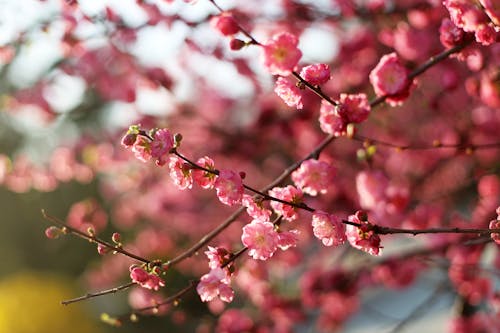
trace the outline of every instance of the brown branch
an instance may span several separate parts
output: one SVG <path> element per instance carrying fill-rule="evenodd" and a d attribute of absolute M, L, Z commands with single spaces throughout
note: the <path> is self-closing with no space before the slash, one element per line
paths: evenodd
<path fill-rule="evenodd" d="M 109 294 L 113 294 L 119 291 L 127 289 L 135 284 L 134 282 L 131 282 L 126 284 L 109 289 L 93 293 L 88 293 L 85 295 L 75 298 L 67 300 L 61 301 L 62 306 L 63 305 L 67 305 L 92 298 Z"/>
<path fill-rule="evenodd" d="M 147 264 L 151 263 L 152 261 L 137 255 L 125 250 L 121 247 L 116 246 L 106 241 L 100 239 L 93 235 L 90 235 L 77 229 L 67 225 L 61 220 L 48 214 L 43 208 L 41 212 L 44 218 L 49 221 L 56 224 L 61 227 L 62 231 L 65 233 L 69 233 L 86 240 L 90 241 L 90 242 L 99 244 L 111 250 L 119 253 Z"/>

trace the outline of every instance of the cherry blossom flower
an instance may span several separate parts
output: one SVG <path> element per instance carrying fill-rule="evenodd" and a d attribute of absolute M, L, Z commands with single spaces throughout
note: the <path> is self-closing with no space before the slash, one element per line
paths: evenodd
<path fill-rule="evenodd" d="M 132 281 L 147 289 L 155 290 L 159 290 L 160 287 L 164 287 L 165 283 L 157 274 L 153 272 L 149 273 L 144 269 L 138 266 L 134 265 L 130 267 L 130 277 Z"/>
<path fill-rule="evenodd" d="M 274 91 L 288 106 L 297 108 L 298 109 L 302 109 L 303 107 L 301 91 L 295 84 L 291 83 L 288 79 L 283 77 L 279 77 L 276 81 Z"/>
<path fill-rule="evenodd" d="M 291 177 L 296 186 L 306 193 L 312 196 L 315 196 L 319 193 L 325 194 L 331 183 L 335 174 L 335 170 L 332 165 L 326 162 L 313 159 L 310 159 L 303 162 L 299 168 L 292 173 Z"/>
<path fill-rule="evenodd" d="M 208 189 L 213 188 L 215 181 L 217 177 L 215 173 L 213 173 L 198 169 L 193 169 L 192 172 L 193 178 L 196 183 L 203 188 Z M 197 164 L 209 170 L 215 171 L 215 164 L 213 160 L 207 156 L 198 159 Z"/>
<path fill-rule="evenodd" d="M 314 236 L 321 240 L 325 246 L 337 246 L 343 244 L 346 240 L 346 228 L 341 219 L 334 215 L 321 211 L 316 211 L 313 215 L 312 220 L 312 224 Z"/>
<path fill-rule="evenodd" d="M 294 68 L 296 66 L 302 55 L 301 51 L 297 48 L 298 40 L 295 36 L 287 32 L 283 32 L 276 35 L 263 46 L 262 58 L 265 66 L 271 74 L 276 75 L 286 76 L 290 75 Z"/>
<path fill-rule="evenodd" d="M 364 219 L 360 219 L 362 212 L 358 211 L 355 215 L 351 215 L 348 217 L 348 221 L 356 223 L 361 226 L 347 225 L 346 228 L 346 233 L 347 239 L 352 246 L 358 249 L 366 252 L 372 255 L 381 255 L 380 236 L 373 231 L 373 225 Z"/>
<path fill-rule="evenodd" d="M 291 185 L 284 187 L 276 187 L 270 190 L 269 195 L 275 198 L 279 199 L 296 204 L 301 203 L 303 195 L 302 191 Z M 292 221 L 298 218 L 298 209 L 288 204 L 283 203 L 276 201 L 271 201 L 271 206 L 277 214 L 282 215 L 287 221 Z"/>
<path fill-rule="evenodd" d="M 373 86 L 377 96 L 387 96 L 386 100 L 393 106 L 398 104 L 408 97 L 409 94 L 410 82 L 408 78 L 409 70 L 400 63 L 398 55 L 393 52 L 382 57 L 376 67 L 371 72 L 369 76 L 370 81 Z"/>
<path fill-rule="evenodd" d="M 350 123 L 360 123 L 367 119 L 370 113 L 371 109 L 367 96 L 363 93 L 359 94 L 346 94 L 342 93 L 340 96 L 339 105 L 335 109 L 336 114 L 342 118 L 345 122 Z"/>
<path fill-rule="evenodd" d="M 375 209 L 379 203 L 386 200 L 385 192 L 389 185 L 389 181 L 385 175 L 380 171 L 361 171 L 356 177 L 356 187 L 358 194 L 360 205 L 363 209 Z"/>
<path fill-rule="evenodd" d="M 138 159 L 143 162 L 148 162 L 151 158 L 151 141 L 143 136 L 138 135 L 136 139 L 136 140 L 132 146 L 132 151 L 137 159 Z"/>
<path fill-rule="evenodd" d="M 226 261 L 230 259 L 230 252 L 225 249 L 226 248 L 208 246 L 208 251 L 204 251 L 209 260 L 209 268 L 213 269 L 220 268 L 220 266 L 224 264 Z"/>
<path fill-rule="evenodd" d="M 232 14 L 228 12 L 224 12 L 219 15 L 212 17 L 210 21 L 211 26 L 221 33 L 222 35 L 227 36 L 234 35 L 239 31 L 239 27 Z"/>
<path fill-rule="evenodd" d="M 170 159 L 169 165 L 170 171 L 170 175 L 176 186 L 181 190 L 187 189 L 191 189 L 193 184 L 192 169 L 190 165 L 178 157 L 173 155 Z"/>
<path fill-rule="evenodd" d="M 196 288 L 198 294 L 203 302 L 213 301 L 217 296 L 223 301 L 228 303 L 232 301 L 234 296 L 234 292 L 229 285 L 229 278 L 224 270 L 220 268 L 214 268 L 208 273 L 202 276 Z"/>
<path fill-rule="evenodd" d="M 219 200 L 224 204 L 231 206 L 235 205 L 240 203 L 243 195 L 244 190 L 242 181 L 241 176 L 237 173 L 231 170 L 221 170 L 215 182 L 214 186 L 216 189 Z"/>
<path fill-rule="evenodd" d="M 489 225 L 489 229 L 500 229 L 500 219 L 498 219 L 490 221 Z M 500 233 L 491 233 L 491 237 L 495 242 L 496 243 L 500 245 Z"/>
<path fill-rule="evenodd" d="M 273 256 L 274 253 L 277 249 L 279 242 L 279 235 L 274 229 L 274 225 L 269 222 L 265 222 L 258 220 L 253 220 L 252 222 L 243 227 L 243 233 L 241 238 L 242 242 L 249 250 L 249 255 L 258 260 L 266 260 Z"/>
<path fill-rule="evenodd" d="M 324 100 L 322 100 L 320 111 L 320 118 L 319 116 L 320 127 L 322 131 L 328 134 L 332 134 L 336 136 L 341 136 L 346 133 L 347 123 L 337 112 L 335 106 Z"/>
<path fill-rule="evenodd" d="M 283 231 L 278 233 L 278 245 L 277 245 L 280 249 L 284 251 L 290 248 L 290 247 L 294 247 L 296 246 L 298 241 L 298 237 L 300 233 L 298 230 L 291 230 L 289 231 Z"/>
<path fill-rule="evenodd" d="M 330 78 L 330 67 L 326 64 L 315 64 L 304 67 L 299 74 L 302 78 L 312 85 L 320 85 L 326 83 Z"/>
<path fill-rule="evenodd" d="M 151 145 L 151 157 L 156 159 L 156 163 L 159 167 L 166 163 L 166 158 L 174 145 L 174 141 L 172 135 L 168 129 L 159 129 L 154 135 L 154 139 Z"/>
<path fill-rule="evenodd" d="M 250 195 L 246 194 L 244 194 L 242 198 L 242 205 L 246 207 L 246 212 L 247 210 L 248 215 L 254 219 L 264 221 L 269 221 L 269 219 L 272 213 L 270 210 L 265 208 L 262 201 L 260 201 L 256 202 Z"/>
<path fill-rule="evenodd" d="M 253 327 L 254 325 L 250 317 L 247 316 L 243 311 L 236 309 L 228 309 L 219 317 L 216 332 L 221 333 L 251 332 L 253 332 Z"/>

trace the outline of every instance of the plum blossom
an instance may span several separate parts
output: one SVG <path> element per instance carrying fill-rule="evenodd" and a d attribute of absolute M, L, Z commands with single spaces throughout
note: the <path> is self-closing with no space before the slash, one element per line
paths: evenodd
<path fill-rule="evenodd" d="M 366 95 L 362 93 L 358 94 L 348 94 L 342 93 L 340 96 L 339 105 L 335 109 L 336 114 L 343 119 L 346 123 L 360 123 L 367 119 L 370 113 L 371 109 L 368 99 Z"/>
<path fill-rule="evenodd" d="M 304 67 L 299 74 L 302 78 L 312 85 L 320 85 L 326 83 L 330 78 L 330 67 L 326 64 L 315 64 Z"/>
<path fill-rule="evenodd" d="M 235 205 L 240 203 L 243 196 L 244 189 L 242 180 L 241 176 L 237 173 L 231 170 L 221 170 L 215 182 L 214 186 L 216 189 L 219 200 L 224 204 L 231 206 Z"/>
<path fill-rule="evenodd" d="M 302 109 L 303 107 L 301 91 L 295 84 L 291 83 L 288 79 L 283 77 L 279 77 L 276 81 L 274 91 L 288 106 L 293 107 L 297 109 Z"/>
<path fill-rule="evenodd" d="M 192 169 L 190 165 L 186 162 L 176 156 L 171 156 L 169 164 L 170 171 L 170 175 L 176 186 L 181 190 L 187 189 L 191 189 L 193 184 Z"/>
<path fill-rule="evenodd" d="M 312 220 L 312 224 L 314 236 L 322 241 L 325 246 L 337 246 L 343 244 L 346 240 L 346 228 L 341 219 L 334 215 L 321 211 L 316 211 L 313 215 Z"/>
<path fill-rule="evenodd" d="M 156 163 L 159 167 L 166 163 L 166 158 L 174 145 L 174 141 L 173 136 L 168 129 L 159 129 L 154 135 L 154 139 L 151 145 L 151 157 L 156 159 Z"/>
<path fill-rule="evenodd" d="M 132 151 L 137 159 L 138 159 L 143 162 L 148 162 L 151 158 L 151 144 L 150 140 L 144 137 L 145 136 L 138 135 L 133 145 L 132 146 Z"/>
<path fill-rule="evenodd" d="M 226 248 L 208 246 L 208 251 L 204 251 L 209 260 L 209 268 L 213 269 L 220 268 L 226 261 L 230 259 L 230 252 L 225 249 Z"/>
<path fill-rule="evenodd" d="M 348 221 L 359 224 L 360 226 L 356 226 L 348 224 L 346 227 L 346 231 L 347 239 L 352 246 L 358 249 L 366 252 L 372 255 L 381 255 L 380 236 L 374 232 L 373 228 L 374 226 L 361 216 L 364 214 L 358 210 L 355 215 L 351 215 L 348 217 Z"/>
<path fill-rule="evenodd" d="M 294 68 L 296 66 L 302 55 L 301 51 L 297 48 L 298 42 L 297 37 L 290 33 L 286 32 L 283 32 L 276 35 L 263 46 L 262 58 L 265 66 L 271 74 L 276 75 L 286 76 L 290 75 Z"/>
<path fill-rule="evenodd" d="M 313 159 L 310 159 L 303 162 L 299 168 L 292 173 L 291 177 L 296 186 L 306 193 L 312 196 L 316 196 L 319 193 L 325 194 L 330 185 L 335 174 L 335 170 L 332 165 L 326 162 Z"/>
<path fill-rule="evenodd" d="M 200 186 L 205 189 L 213 188 L 216 178 L 217 177 L 215 173 L 204 171 L 206 170 L 192 169 L 192 174 L 194 181 Z M 197 159 L 197 164 L 209 170 L 215 171 L 215 164 L 213 160 L 207 156 Z"/>
<path fill-rule="evenodd" d="M 274 225 L 270 222 L 266 222 L 258 220 L 254 220 L 243 228 L 243 233 L 241 238 L 242 242 L 249 250 L 249 255 L 258 260 L 266 260 L 273 256 L 274 252 L 276 251 L 279 244 L 279 235 L 274 229 Z"/>
<path fill-rule="evenodd" d="M 285 187 L 275 187 L 269 191 L 269 195 L 275 198 L 279 199 L 296 204 L 302 203 L 303 192 L 292 185 L 289 185 Z M 276 201 L 271 201 L 271 206 L 277 214 L 282 215 L 287 221 L 292 221 L 298 218 L 298 213 L 297 208 L 288 204 L 283 203 Z"/>
<path fill-rule="evenodd" d="M 328 134 L 332 134 L 336 136 L 343 136 L 346 132 L 347 126 L 347 122 L 338 114 L 335 106 L 324 100 L 322 100 L 320 111 L 320 118 L 319 116 L 320 127 L 322 131 Z"/>
<path fill-rule="evenodd" d="M 398 104 L 408 97 L 411 83 L 408 77 L 409 73 L 408 69 L 400 63 L 398 55 L 393 52 L 382 57 L 376 67 L 371 72 L 369 76 L 370 81 L 373 86 L 377 96 L 387 96 L 386 100 L 393 106 Z"/>
<path fill-rule="evenodd" d="M 165 286 L 165 282 L 154 272 L 148 273 L 144 268 L 134 265 L 130 267 L 130 277 L 133 282 L 138 284 L 144 288 L 154 290 L 159 290 L 159 288 Z"/>
<path fill-rule="evenodd" d="M 300 233 L 298 230 L 291 230 L 289 231 L 282 231 L 278 233 L 278 247 L 282 250 L 284 251 L 291 247 L 295 247 L 296 246 L 298 241 L 298 237 Z"/>
<path fill-rule="evenodd" d="M 263 205 L 263 201 L 255 201 L 250 195 L 246 194 L 244 194 L 242 198 L 242 205 L 246 207 L 246 212 L 247 210 L 248 215 L 255 219 L 263 221 L 269 221 L 269 219 L 272 213 L 269 209 L 266 209 Z"/>
<path fill-rule="evenodd" d="M 228 303 L 232 301 L 234 296 L 234 292 L 229 284 L 230 280 L 228 276 L 224 270 L 220 268 L 214 268 L 208 273 L 202 276 L 196 288 L 198 294 L 203 302 L 211 301 L 218 296 L 223 301 Z"/>
<path fill-rule="evenodd" d="M 490 221 L 489 225 L 489 229 L 500 229 L 500 219 L 498 219 Z M 494 241 L 496 243 L 500 245 L 500 233 L 491 233 L 491 237 Z"/>

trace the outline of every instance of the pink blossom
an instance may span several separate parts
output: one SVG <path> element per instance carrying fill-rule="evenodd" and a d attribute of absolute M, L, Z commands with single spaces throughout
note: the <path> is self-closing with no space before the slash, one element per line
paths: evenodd
<path fill-rule="evenodd" d="M 303 107 L 301 91 L 295 84 L 291 83 L 288 79 L 283 77 L 279 77 L 276 81 L 274 91 L 288 106 L 297 108 L 298 109 L 302 109 Z"/>
<path fill-rule="evenodd" d="M 320 85 L 326 83 L 330 78 L 330 67 L 326 64 L 315 64 L 304 67 L 299 74 L 302 78 L 312 85 Z"/>
<path fill-rule="evenodd" d="M 143 136 L 138 135 L 132 147 L 132 150 L 136 158 L 143 162 L 148 162 L 151 158 L 151 143 L 148 139 Z"/>
<path fill-rule="evenodd" d="M 371 72 L 369 76 L 370 81 L 373 86 L 377 96 L 388 96 L 386 100 L 392 105 L 396 105 L 408 97 L 409 94 L 410 82 L 408 78 L 409 73 L 408 69 L 401 64 L 397 54 L 393 52 L 382 57 L 376 67 Z"/>
<path fill-rule="evenodd" d="M 209 260 L 209 268 L 214 269 L 219 268 L 226 262 L 230 259 L 230 252 L 225 249 L 226 248 L 218 247 L 214 247 L 208 246 L 208 251 L 204 251 Z"/>
<path fill-rule="evenodd" d="M 187 189 L 191 189 L 193 182 L 192 173 L 192 169 L 190 165 L 186 162 L 176 156 L 172 156 L 169 163 L 170 175 L 176 186 L 181 190 Z"/>
<path fill-rule="evenodd" d="M 192 173 L 194 181 L 203 188 L 208 189 L 213 188 L 216 178 L 217 177 L 215 173 L 209 172 L 203 170 L 197 169 L 193 169 Z M 197 164 L 209 170 L 215 171 L 215 164 L 213 160 L 207 156 L 198 159 Z"/>
<path fill-rule="evenodd" d="M 130 266 L 130 277 L 134 283 L 136 283 L 143 287 L 147 289 L 155 290 L 159 290 L 159 288 L 165 286 L 165 282 L 154 272 L 149 273 L 141 267 L 135 266 Z"/>
<path fill-rule="evenodd" d="M 235 205 L 240 203 L 243 195 L 244 191 L 243 183 L 240 175 L 232 170 L 221 170 L 215 182 L 214 186 L 216 189 L 219 200 L 224 204 L 231 206 Z"/>
<path fill-rule="evenodd" d="M 327 192 L 327 190 L 331 183 L 335 174 L 335 170 L 332 165 L 326 162 L 313 159 L 310 159 L 303 162 L 299 168 L 292 173 L 291 177 L 296 186 L 301 189 L 305 193 L 309 194 L 312 196 L 316 196 L 318 192 L 323 194 Z"/>
<path fill-rule="evenodd" d="M 278 199 L 296 204 L 301 203 L 303 195 L 302 191 L 291 185 L 289 185 L 283 188 L 281 187 L 275 187 L 269 191 L 269 195 L 273 197 Z M 287 221 L 292 221 L 298 218 L 298 210 L 293 206 L 273 200 L 271 202 L 271 206 L 277 214 L 282 215 Z"/>
<path fill-rule="evenodd" d="M 340 96 L 339 106 L 335 110 L 338 116 L 348 123 L 358 123 L 362 122 L 367 119 L 370 113 L 371 109 L 368 99 L 366 95 L 362 93 L 358 94 L 344 94 L 343 92 Z"/>
<path fill-rule="evenodd" d="M 242 205 L 246 207 L 247 209 L 246 210 L 249 216 L 255 219 L 263 221 L 269 221 L 272 212 L 268 209 L 264 208 L 263 201 L 255 201 L 250 195 L 246 194 L 244 194 L 242 198 Z"/>
<path fill-rule="evenodd" d="M 298 40 L 295 36 L 287 32 L 283 32 L 276 35 L 263 46 L 262 58 L 265 66 L 271 74 L 276 75 L 286 76 L 290 75 L 294 68 L 296 66 L 302 55 L 301 51 L 297 48 Z"/>
<path fill-rule="evenodd" d="M 348 224 L 346 227 L 346 233 L 347 239 L 352 246 L 358 249 L 366 252 L 372 255 L 381 255 L 380 237 L 374 232 L 372 224 L 366 221 L 360 219 L 360 211 L 355 214 L 348 217 L 348 221 L 356 223 L 360 225 L 360 227 Z"/>
<path fill-rule="evenodd" d="M 298 241 L 298 237 L 300 233 L 298 230 L 292 230 L 288 231 L 283 231 L 278 233 L 278 245 L 277 245 L 280 249 L 284 251 L 291 247 L 295 247 L 296 246 Z"/>
<path fill-rule="evenodd" d="M 337 246 L 343 244 L 346 240 L 346 228 L 341 219 L 334 215 L 321 211 L 316 211 L 313 215 L 312 220 L 313 234 L 319 239 L 320 239 L 325 246 Z"/>
<path fill-rule="evenodd" d="M 439 31 L 440 35 L 440 40 L 443 45 L 448 48 L 451 48 L 458 45 L 463 41 L 464 35 L 464 31 L 456 26 L 449 18 L 443 18 Z"/>
<path fill-rule="evenodd" d="M 108 218 L 106 213 L 95 199 L 91 198 L 74 203 L 71 207 L 67 217 L 68 225 L 78 229 L 79 230 L 85 232 L 90 228 L 97 233 L 103 230 L 107 224 Z"/>
<path fill-rule="evenodd" d="M 489 225 L 489 229 L 500 229 L 500 220 L 498 219 L 490 221 Z M 491 237 L 495 242 L 496 243 L 500 245 L 500 233 L 491 233 Z"/>
<path fill-rule="evenodd" d="M 279 242 L 279 235 L 274 229 L 274 225 L 269 222 L 265 222 L 258 220 L 254 220 L 243 228 L 243 233 L 241 238 L 242 242 L 249 250 L 249 255 L 255 259 L 266 260 L 273 256 L 274 253 L 277 249 Z"/>
<path fill-rule="evenodd" d="M 154 139 L 151 145 L 151 156 L 156 159 L 156 163 L 159 167 L 166 163 L 166 158 L 174 145 L 174 141 L 172 135 L 168 129 L 159 129 L 154 135 Z"/>
<path fill-rule="evenodd" d="M 336 136 L 343 136 L 346 132 L 347 123 L 337 112 L 335 106 L 324 100 L 322 100 L 320 111 L 320 118 L 319 116 L 320 127 L 322 131 L 328 134 L 332 134 Z"/>
<path fill-rule="evenodd" d="M 223 36 L 228 36 L 236 34 L 239 30 L 239 27 L 232 14 L 228 12 L 224 12 L 219 15 L 212 17 L 210 21 L 211 26 L 220 32 Z"/>
<path fill-rule="evenodd" d="M 500 26 L 500 4 L 498 1 L 492 0 L 479 0 L 486 13 L 490 19 L 496 26 Z"/>
<path fill-rule="evenodd" d="M 213 301 L 218 295 L 221 300 L 228 303 L 232 301 L 234 296 L 234 292 L 229 285 L 229 279 L 226 273 L 223 269 L 219 268 L 214 268 L 208 273 L 202 276 L 196 288 L 198 294 L 203 302 Z"/>

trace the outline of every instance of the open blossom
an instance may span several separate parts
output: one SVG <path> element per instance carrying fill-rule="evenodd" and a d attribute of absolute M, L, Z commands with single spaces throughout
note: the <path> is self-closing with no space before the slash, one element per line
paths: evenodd
<path fill-rule="evenodd" d="M 409 96 L 410 81 L 408 78 L 409 72 L 407 68 L 400 63 L 398 55 L 393 52 L 382 57 L 376 67 L 371 72 L 369 76 L 370 81 L 373 86 L 377 96 L 388 96 L 386 100 L 392 105 L 397 105 Z"/>
<path fill-rule="evenodd" d="M 346 241 L 346 228 L 341 219 L 337 216 L 320 211 L 318 211 L 313 214 L 312 221 L 313 232 L 315 236 L 322 241 L 325 246 L 336 246 L 342 244 Z"/>
<path fill-rule="evenodd" d="M 142 268 L 138 266 L 130 266 L 130 277 L 134 283 L 138 284 L 146 289 L 157 290 L 161 287 L 165 286 L 165 282 L 156 274 L 152 272 L 153 273 L 149 273 Z"/>
<path fill-rule="evenodd" d="M 449 18 L 443 18 L 439 31 L 440 35 L 440 40 L 443 45 L 448 48 L 451 48 L 458 45 L 463 41 L 464 37 L 464 31 L 456 26 Z"/>
<path fill-rule="evenodd" d="M 343 93 L 340 95 L 339 106 L 335 108 L 336 113 L 345 121 L 349 123 L 358 123 L 362 122 L 367 119 L 369 114 L 370 114 L 371 108 L 366 94 L 361 93 L 359 94 L 347 94 Z"/>
<path fill-rule="evenodd" d="M 336 136 L 340 136 L 346 134 L 347 123 L 337 112 L 335 106 L 324 100 L 322 100 L 320 111 L 320 118 L 319 116 L 320 127 L 322 131 L 328 134 L 332 134 Z"/>
<path fill-rule="evenodd" d="M 173 155 L 170 159 L 169 165 L 170 171 L 170 175 L 176 186 L 181 190 L 188 189 L 192 188 L 193 181 L 192 174 L 192 169 L 190 165 L 178 157 Z"/>
<path fill-rule="evenodd" d="M 305 193 L 315 196 L 319 193 L 326 193 L 329 186 L 330 185 L 335 174 L 335 170 L 332 165 L 326 162 L 313 159 L 305 160 L 298 169 L 292 173 L 291 177 L 296 186 L 302 190 Z"/>
<path fill-rule="evenodd" d="M 240 175 L 232 170 L 221 170 L 215 182 L 214 186 L 216 189 L 219 200 L 223 203 L 230 206 L 240 203 L 243 195 L 244 191 L 243 183 Z"/>
<path fill-rule="evenodd" d="M 241 238 L 242 242 L 249 250 L 249 255 L 255 259 L 266 260 L 273 256 L 274 253 L 277 249 L 279 242 L 279 235 L 274 229 L 274 225 L 270 222 L 265 222 L 258 220 L 254 220 L 243 228 L 243 233 Z"/>
<path fill-rule="evenodd" d="M 246 210 L 249 216 L 250 216 L 254 219 L 264 221 L 269 221 L 272 212 L 268 209 L 264 207 L 263 202 L 264 201 L 259 201 L 257 202 L 253 199 L 251 195 L 245 194 L 244 194 L 242 198 L 242 205 L 246 207 L 247 209 Z"/>
<path fill-rule="evenodd" d="M 315 64 L 304 67 L 301 71 L 300 74 L 302 78 L 312 85 L 320 85 L 326 83 L 330 78 L 330 67 L 326 64 Z"/>
<path fill-rule="evenodd" d="M 212 269 L 220 268 L 226 261 L 230 259 L 231 255 L 229 251 L 228 251 L 224 248 L 220 247 L 216 247 L 208 246 L 208 251 L 204 251 L 209 260 L 209 267 Z"/>
<path fill-rule="evenodd" d="M 288 106 L 297 108 L 298 109 L 302 109 L 303 107 L 301 91 L 298 87 L 287 79 L 288 78 L 280 77 L 276 81 L 274 91 Z"/>
<path fill-rule="evenodd" d="M 379 203 L 386 200 L 386 191 L 389 186 L 389 181 L 382 171 L 361 171 L 356 177 L 356 188 L 358 193 L 360 205 L 363 209 L 371 210 L 376 208 Z"/>
<path fill-rule="evenodd" d="M 302 191 L 291 185 L 284 187 L 276 187 L 270 190 L 269 195 L 275 198 L 279 199 L 296 204 L 301 203 L 303 195 Z M 298 212 L 296 208 L 288 204 L 283 203 L 276 201 L 271 201 L 271 206 L 277 214 L 282 215 L 287 221 L 292 221 L 298 218 Z"/>
<path fill-rule="evenodd" d="M 380 236 L 373 231 L 373 225 L 367 221 L 360 219 L 361 212 L 358 211 L 355 215 L 350 215 L 347 220 L 361 225 L 360 226 L 348 225 L 346 227 L 346 231 L 347 239 L 352 246 L 358 249 L 366 252 L 372 255 L 381 255 Z"/>
<path fill-rule="evenodd" d="M 264 64 L 271 74 L 276 75 L 286 76 L 290 75 L 294 68 L 296 66 L 302 55 L 301 51 L 297 48 L 298 42 L 297 37 L 287 32 L 283 32 L 276 35 L 263 46 L 263 51 L 262 56 Z"/>
<path fill-rule="evenodd" d="M 154 135 L 154 139 L 151 145 L 151 157 L 155 159 L 158 166 L 163 166 L 166 162 L 166 158 L 174 145 L 174 141 L 173 136 L 168 129 L 159 129 Z"/>
<path fill-rule="evenodd" d="M 152 156 L 151 155 L 151 142 L 146 138 L 142 136 L 138 135 L 136 138 L 136 140 L 132 146 L 132 150 L 136 158 L 143 162 L 146 162 L 150 160 Z"/>
<path fill-rule="evenodd" d="M 208 189 L 213 188 L 215 181 L 217 177 L 215 173 L 213 173 L 198 169 L 192 169 L 192 175 L 194 180 L 197 184 L 203 188 Z M 206 169 L 214 171 L 215 167 L 214 161 L 206 156 L 198 159 L 197 164 L 205 168 Z"/>
<path fill-rule="evenodd" d="M 489 225 L 489 229 L 500 229 L 500 220 L 498 219 L 490 221 Z M 491 237 L 495 242 L 496 243 L 500 245 L 500 233 L 491 233 Z"/>
<path fill-rule="evenodd" d="M 211 301 L 218 296 L 223 301 L 228 303 L 232 301 L 234 296 L 234 292 L 228 283 L 230 283 L 229 278 L 224 270 L 220 268 L 215 268 L 208 273 L 202 276 L 198 284 L 196 289 L 202 301 L 205 302 Z"/>
<path fill-rule="evenodd" d="M 296 246 L 298 241 L 298 237 L 300 233 L 299 231 L 294 229 L 295 230 L 286 231 L 282 231 L 278 233 L 278 247 L 282 250 L 284 251 L 291 247 L 295 247 Z"/>

